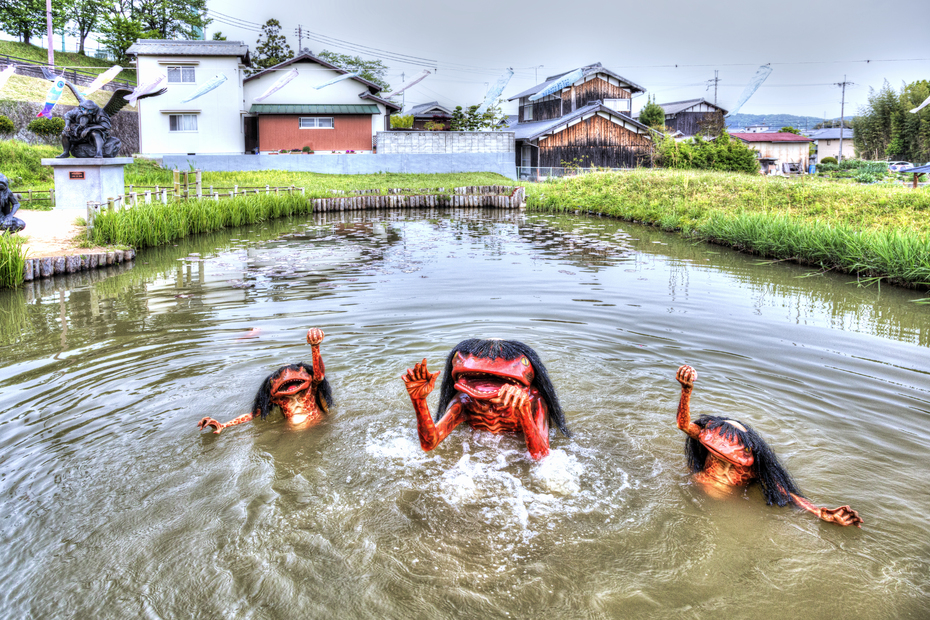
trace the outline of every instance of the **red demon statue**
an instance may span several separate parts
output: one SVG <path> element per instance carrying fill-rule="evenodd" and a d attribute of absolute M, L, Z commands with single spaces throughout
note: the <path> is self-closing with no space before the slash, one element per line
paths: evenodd
<path fill-rule="evenodd" d="M 312 355 L 312 366 L 302 362 L 281 367 L 264 380 L 255 397 L 251 412 L 240 416 L 224 424 L 210 417 L 203 418 L 197 426 L 201 429 L 212 427 L 217 435 L 225 428 L 250 421 L 257 415 L 264 419 L 275 406 L 280 407 L 285 418 L 292 424 L 301 424 L 306 422 L 312 425 L 320 421 L 332 403 L 331 387 L 325 377 L 325 368 L 318 348 L 324 337 L 324 331 L 314 328 L 307 332 L 307 342 L 311 345 Z"/>
<path fill-rule="evenodd" d="M 426 358 L 404 374 L 403 379 L 415 410 L 421 446 L 426 451 L 432 450 L 460 424 L 465 422 L 474 428 L 496 433 L 523 433 L 531 457 L 538 460 L 549 454 L 549 424 L 554 424 L 565 436 L 570 436 L 555 390 L 540 359 L 530 347 L 517 341 L 494 339 L 470 339 L 461 342 L 452 349 L 446 361 L 436 421 L 431 417 L 426 398 L 433 389 L 438 373 L 429 373 Z"/>
<path fill-rule="evenodd" d="M 860 527 L 863 522 L 856 511 L 847 506 L 831 509 L 816 506 L 803 496 L 790 475 L 780 463 L 772 450 L 760 436 L 747 425 L 732 419 L 705 415 L 692 422 L 690 418 L 690 397 L 697 374 L 691 366 L 680 366 L 676 377 L 682 387 L 677 416 L 677 426 L 687 434 L 686 451 L 689 466 L 697 482 L 707 486 L 744 487 L 757 480 L 761 485 L 767 504 L 782 506 L 792 503 L 826 521 L 845 526 L 856 525 Z"/>

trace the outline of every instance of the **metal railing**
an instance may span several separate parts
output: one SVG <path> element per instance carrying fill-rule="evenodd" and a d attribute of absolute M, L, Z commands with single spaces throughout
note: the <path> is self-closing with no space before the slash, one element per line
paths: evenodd
<path fill-rule="evenodd" d="M 27 59 L 0 53 L 0 63 L 7 65 L 11 64 L 16 65 L 15 74 L 44 79 L 43 67 L 49 68 L 58 75 L 59 70 L 55 66 L 37 62 L 32 59 Z M 77 85 L 84 85 L 88 84 L 107 68 L 101 67 L 99 73 L 82 69 L 70 68 L 61 72 L 62 77 Z M 115 90 L 119 88 L 134 88 L 136 83 L 112 81 L 102 87 L 103 90 Z"/>

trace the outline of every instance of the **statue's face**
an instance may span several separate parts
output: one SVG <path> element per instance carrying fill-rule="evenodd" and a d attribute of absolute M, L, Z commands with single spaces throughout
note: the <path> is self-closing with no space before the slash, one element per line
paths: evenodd
<path fill-rule="evenodd" d="M 0 181 L 0 192 L 4 192 L 8 189 L 8 185 L 6 181 L 4 181 L 6 180 Z"/>

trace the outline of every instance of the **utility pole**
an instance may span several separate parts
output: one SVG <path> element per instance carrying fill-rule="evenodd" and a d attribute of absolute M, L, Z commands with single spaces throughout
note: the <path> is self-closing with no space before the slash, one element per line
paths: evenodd
<path fill-rule="evenodd" d="M 717 86 L 720 79 L 718 76 L 720 70 L 715 70 L 715 77 L 712 79 L 707 81 L 708 86 L 708 90 L 712 82 L 714 86 L 714 100 L 713 102 L 716 107 L 717 103 Z"/>
<path fill-rule="evenodd" d="M 845 89 L 847 85 L 854 85 L 846 80 L 846 75 L 844 75 L 844 81 L 836 84 L 842 88 L 841 107 L 840 132 L 838 162 L 841 162 L 843 158 L 843 145 L 844 123 Z"/>
<path fill-rule="evenodd" d="M 54 66 L 54 56 L 53 33 L 53 26 L 52 13 L 51 0 L 46 0 L 47 33 L 48 43 L 48 63 L 50 66 Z"/>
<path fill-rule="evenodd" d="M 298 54 L 299 56 L 302 52 L 302 28 L 301 24 L 298 24 L 297 32 L 298 38 Z"/>

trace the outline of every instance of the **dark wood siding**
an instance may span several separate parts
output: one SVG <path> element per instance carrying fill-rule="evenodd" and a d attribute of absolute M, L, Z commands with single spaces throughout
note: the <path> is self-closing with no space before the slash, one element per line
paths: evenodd
<path fill-rule="evenodd" d="M 692 136 L 697 134 L 701 129 L 700 124 L 703 120 L 705 116 L 712 116 L 718 113 L 712 112 L 679 112 L 674 118 L 666 120 L 666 125 L 674 131 L 679 130 L 686 136 Z"/>
<path fill-rule="evenodd" d="M 595 79 L 582 84 L 574 86 L 575 96 L 575 108 L 582 107 L 594 101 L 608 99 L 631 99 L 631 93 L 619 86 L 615 86 L 600 78 Z M 566 113 L 570 112 L 566 108 Z"/>
<path fill-rule="evenodd" d="M 539 156 L 539 166 L 548 167 L 562 167 L 564 162 L 581 167 L 597 167 L 626 168 L 640 166 L 648 166 L 653 145 L 651 139 L 620 126 L 600 116 L 595 116 L 540 141 Z"/>
<path fill-rule="evenodd" d="M 544 120 L 556 119 L 562 116 L 562 104 L 557 94 L 534 102 L 530 102 L 528 97 L 520 99 L 518 122 L 534 122 Z M 533 118 L 529 121 L 525 121 L 525 109 L 528 105 L 532 105 L 533 109 Z"/>

